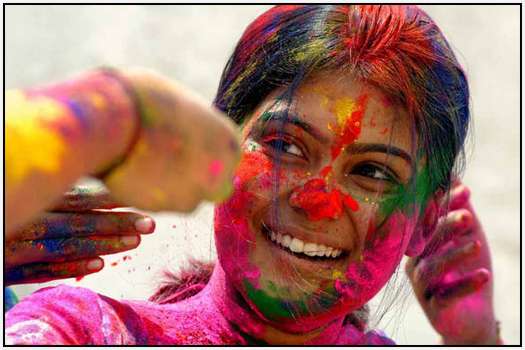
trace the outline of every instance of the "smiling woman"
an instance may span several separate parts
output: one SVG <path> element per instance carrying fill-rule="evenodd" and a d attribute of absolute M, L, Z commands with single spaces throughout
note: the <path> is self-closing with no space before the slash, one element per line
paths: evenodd
<path fill-rule="evenodd" d="M 446 343 L 491 344 L 499 342 L 492 304 L 490 258 L 482 230 L 468 201 L 468 189 L 454 181 L 461 167 L 462 151 L 470 117 L 467 79 L 439 28 L 423 11 L 414 6 L 339 5 L 335 6 L 289 6 L 278 6 L 261 15 L 244 32 L 224 70 L 214 104 L 240 126 L 242 157 L 233 177 L 233 195 L 215 207 L 214 226 L 218 260 L 213 267 L 196 265 L 198 271 L 175 276 L 175 284 L 162 287 L 150 301 L 117 301 L 85 289 L 62 286 L 41 291 L 23 300 L 6 315 L 6 333 L 10 344 L 316 344 L 367 345 L 393 344 L 381 331 L 367 329 L 366 304 L 387 283 L 405 254 L 411 257 L 408 273 L 426 314 Z M 49 303 L 58 298 L 62 303 Z"/>

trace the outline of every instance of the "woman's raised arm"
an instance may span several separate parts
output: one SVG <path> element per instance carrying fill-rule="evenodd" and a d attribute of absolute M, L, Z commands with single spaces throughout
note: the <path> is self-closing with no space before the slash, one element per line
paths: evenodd
<path fill-rule="evenodd" d="M 152 72 L 139 69 L 126 70 L 100 69 L 82 75 L 72 80 L 40 88 L 6 91 L 5 133 L 6 137 L 6 231 L 8 239 L 22 225 L 36 218 L 39 213 L 55 204 L 79 177 L 92 174 L 103 179 L 117 200 L 127 205 L 149 210 L 191 211 L 202 199 L 219 200 L 228 195 L 231 174 L 238 159 L 239 148 L 234 129 L 221 114 L 180 86 Z"/>

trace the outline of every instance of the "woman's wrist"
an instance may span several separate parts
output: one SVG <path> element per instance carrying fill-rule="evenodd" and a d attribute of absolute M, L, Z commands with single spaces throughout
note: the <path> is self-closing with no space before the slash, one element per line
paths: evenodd
<path fill-rule="evenodd" d="M 131 120 L 126 120 L 127 124 L 131 124 L 131 131 L 127 140 L 122 146 L 123 151 L 116 157 L 111 160 L 108 165 L 104 166 L 104 168 L 96 173 L 95 176 L 102 179 L 106 177 L 115 169 L 125 162 L 127 158 L 132 152 L 140 137 L 142 125 L 141 118 L 141 108 L 139 99 L 132 85 L 119 70 L 109 67 L 104 67 L 99 70 L 111 79 L 115 80 L 120 86 L 128 100 L 128 102 L 131 106 L 131 110 L 128 114 L 131 118 Z"/>

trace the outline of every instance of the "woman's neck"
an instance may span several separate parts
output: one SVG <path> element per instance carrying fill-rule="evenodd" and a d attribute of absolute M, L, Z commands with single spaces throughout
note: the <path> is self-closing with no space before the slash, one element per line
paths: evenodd
<path fill-rule="evenodd" d="M 253 338 L 271 344 L 287 345 L 304 344 L 334 344 L 342 328 L 343 318 L 338 319 L 332 322 L 328 325 L 309 332 L 300 334 L 287 332 L 276 328 L 260 318 L 246 303 L 243 298 L 228 280 L 219 262 L 217 262 L 210 280 L 207 287 L 215 304 L 227 321 L 247 336 L 244 338 Z"/>

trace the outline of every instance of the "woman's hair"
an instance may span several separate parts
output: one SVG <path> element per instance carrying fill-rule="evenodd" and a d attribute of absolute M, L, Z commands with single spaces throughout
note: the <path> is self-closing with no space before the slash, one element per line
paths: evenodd
<path fill-rule="evenodd" d="M 300 83 L 313 74 L 324 71 L 337 71 L 343 73 L 350 73 L 353 77 L 379 88 L 392 100 L 405 107 L 415 124 L 416 132 L 422 154 L 416 156 L 426 158 L 429 184 L 424 184 L 430 194 L 438 189 L 448 189 L 455 170 L 461 170 L 463 163 L 463 147 L 469 120 L 469 92 L 465 75 L 449 45 L 440 30 L 428 15 L 416 6 L 392 5 L 287 5 L 274 7 L 260 16 L 245 30 L 223 72 L 214 104 L 239 125 L 270 92 L 279 87 L 289 87 L 288 96 L 293 96 L 293 91 Z"/>

